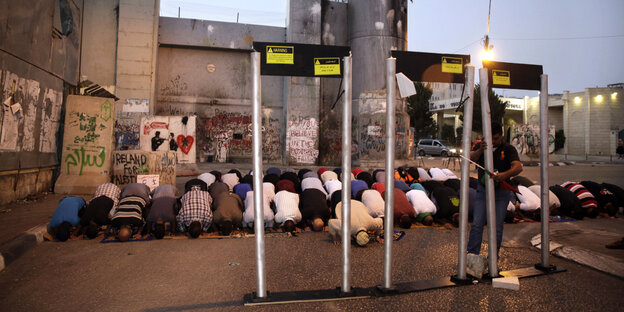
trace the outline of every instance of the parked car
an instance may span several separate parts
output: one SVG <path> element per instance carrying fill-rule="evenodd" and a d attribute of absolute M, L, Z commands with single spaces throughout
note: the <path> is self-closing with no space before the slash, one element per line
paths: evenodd
<path fill-rule="evenodd" d="M 461 149 L 455 148 L 450 146 L 447 142 L 443 140 L 433 139 L 420 139 L 417 145 L 418 151 L 418 155 L 422 156 L 427 155 L 439 155 L 443 157 L 457 155 L 462 152 Z"/>

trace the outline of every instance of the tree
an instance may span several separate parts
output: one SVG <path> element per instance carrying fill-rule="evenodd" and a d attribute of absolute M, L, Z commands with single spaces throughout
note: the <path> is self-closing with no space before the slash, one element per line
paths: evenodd
<path fill-rule="evenodd" d="M 505 113 L 507 102 L 503 102 L 499 96 L 490 88 L 488 96 L 490 108 L 491 118 L 491 122 L 497 122 L 502 125 L 502 121 Z M 473 116 L 472 131 L 482 132 L 481 100 L 480 85 L 476 84 L 474 89 L 473 102 Z M 464 121 L 463 120 L 463 112 L 460 116 L 460 120 Z"/>
<path fill-rule="evenodd" d="M 414 82 L 416 94 L 408 98 L 408 114 L 410 117 L 410 126 L 414 128 L 415 136 L 417 139 L 429 136 L 435 135 L 437 128 L 436 122 L 435 122 L 429 109 L 429 102 L 433 92 L 431 88 L 421 82 Z"/>

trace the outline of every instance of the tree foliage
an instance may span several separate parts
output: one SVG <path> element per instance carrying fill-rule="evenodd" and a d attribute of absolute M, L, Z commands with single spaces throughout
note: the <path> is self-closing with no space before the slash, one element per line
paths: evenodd
<path fill-rule="evenodd" d="M 490 88 L 488 95 L 491 116 L 491 122 L 499 122 L 502 126 L 502 121 L 505 113 L 505 109 L 507 102 L 502 101 L 500 96 L 498 95 Z M 480 85 L 476 84 L 474 89 L 473 102 L 473 112 L 472 131 L 478 132 L 482 132 L 481 100 Z M 463 112 L 460 116 L 460 120 L 464 121 L 463 120 Z"/>
<path fill-rule="evenodd" d="M 414 84 L 417 93 L 407 99 L 408 105 L 408 114 L 410 117 L 410 126 L 414 128 L 415 136 L 417 139 L 435 135 L 437 128 L 436 123 L 432 116 L 433 115 L 429 110 L 429 102 L 433 92 L 431 88 L 421 82 L 415 82 Z"/>

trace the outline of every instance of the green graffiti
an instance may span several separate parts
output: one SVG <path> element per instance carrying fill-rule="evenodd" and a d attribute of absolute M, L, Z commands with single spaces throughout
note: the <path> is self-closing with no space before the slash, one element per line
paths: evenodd
<path fill-rule="evenodd" d="M 71 166 L 80 167 L 78 175 L 82 175 L 83 169 L 85 166 L 90 167 L 96 166 L 97 167 L 102 167 L 104 163 L 106 157 L 105 148 L 102 148 L 100 153 L 97 155 L 86 155 L 85 150 L 83 146 L 81 146 L 80 149 L 72 149 L 74 154 L 69 154 L 65 157 L 65 161 L 67 168 L 67 174 L 70 174 L 70 170 Z"/>
<path fill-rule="evenodd" d="M 105 121 L 111 120 L 110 119 L 112 115 L 112 105 L 109 100 L 105 100 L 101 105 L 100 118 Z"/>

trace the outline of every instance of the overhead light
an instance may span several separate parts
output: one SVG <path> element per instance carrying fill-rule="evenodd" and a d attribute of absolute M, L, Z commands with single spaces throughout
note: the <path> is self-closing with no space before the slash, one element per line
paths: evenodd
<path fill-rule="evenodd" d="M 599 103 L 602 102 L 603 98 L 603 97 L 602 95 L 598 95 L 595 97 L 595 101 Z"/>
<path fill-rule="evenodd" d="M 491 60 L 493 58 L 493 54 L 491 50 L 491 49 L 489 50 L 482 50 L 481 52 L 481 56 L 482 60 Z"/>
<path fill-rule="evenodd" d="M 619 94 L 617 92 L 613 92 L 611 95 L 611 99 L 614 100 L 617 98 L 617 94 Z"/>
<path fill-rule="evenodd" d="M 581 101 L 580 97 L 576 96 L 574 99 L 574 102 L 577 104 L 581 102 Z"/>

